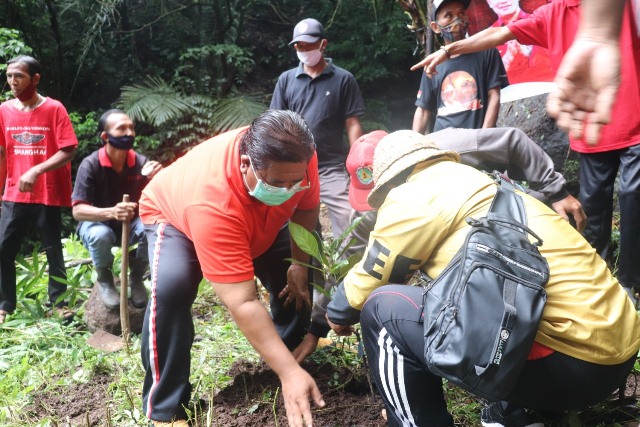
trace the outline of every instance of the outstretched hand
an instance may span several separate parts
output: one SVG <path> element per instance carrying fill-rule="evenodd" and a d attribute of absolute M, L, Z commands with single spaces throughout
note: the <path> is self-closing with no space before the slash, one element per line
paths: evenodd
<path fill-rule="evenodd" d="M 418 63 L 411 67 L 411 71 L 414 71 L 420 68 L 424 68 L 424 70 L 428 77 L 432 77 L 433 75 L 437 74 L 436 66 L 448 59 L 447 54 L 444 50 L 437 50 L 428 56 Z"/>
<path fill-rule="evenodd" d="M 620 51 L 617 42 L 609 40 L 604 41 L 592 40 L 585 36 L 576 38 L 572 46 L 566 53 L 556 76 L 557 89 L 550 93 L 547 100 L 547 108 L 550 115 L 556 119 L 559 127 L 569 132 L 573 138 L 580 138 L 584 136 L 587 143 L 594 146 L 598 141 L 601 127 L 610 121 L 611 114 L 620 82 Z"/>
<path fill-rule="evenodd" d="M 321 394 L 313 378 L 303 369 L 299 367 L 293 371 L 287 372 L 286 376 L 281 376 L 282 390 L 289 427 L 312 427 L 312 419 L 309 398 L 313 399 L 316 405 L 320 407 L 324 407 L 325 403 Z"/>

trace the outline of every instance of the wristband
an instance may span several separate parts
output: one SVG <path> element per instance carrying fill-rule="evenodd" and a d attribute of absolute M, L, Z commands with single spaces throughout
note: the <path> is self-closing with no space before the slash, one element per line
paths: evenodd
<path fill-rule="evenodd" d="M 448 59 L 451 59 L 451 56 L 448 50 L 445 46 L 442 46 L 441 45 L 440 50 L 444 51 Z"/>

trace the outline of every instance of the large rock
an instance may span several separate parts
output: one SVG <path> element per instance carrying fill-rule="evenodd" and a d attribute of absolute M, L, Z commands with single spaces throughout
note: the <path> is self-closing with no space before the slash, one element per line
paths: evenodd
<path fill-rule="evenodd" d="M 578 185 L 577 164 L 577 154 L 569 150 L 569 141 L 567 133 L 558 128 L 555 121 L 549 116 L 546 110 L 547 94 L 543 94 L 501 103 L 500 111 L 497 126 L 502 127 L 506 126 L 519 128 L 540 146 L 552 158 L 556 170 L 563 173 L 568 183 L 568 190 L 575 194 Z"/>
<path fill-rule="evenodd" d="M 111 310 L 104 305 L 99 296 L 99 284 L 94 284 L 90 297 L 85 307 L 84 319 L 89 330 L 93 333 L 99 330 L 105 331 L 114 335 L 121 335 L 120 310 Z M 135 308 L 129 299 L 128 306 L 130 325 L 130 332 L 138 334 L 142 332 L 143 321 L 146 308 Z"/>

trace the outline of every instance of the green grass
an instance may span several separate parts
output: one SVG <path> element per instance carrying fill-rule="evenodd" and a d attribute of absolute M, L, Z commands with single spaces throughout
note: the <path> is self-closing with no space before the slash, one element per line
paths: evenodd
<path fill-rule="evenodd" d="M 82 303 L 87 300 L 94 272 L 90 266 L 82 265 L 68 269 L 68 299 L 77 301 L 78 317 L 70 324 L 64 325 L 59 319 L 46 317 L 46 266 L 42 254 L 34 252 L 32 256 L 18 260 L 18 309 L 8 322 L 0 326 L 0 427 L 49 427 L 66 425 L 64 411 L 50 411 L 48 416 L 35 417 L 27 409 L 42 400 L 42 396 L 59 396 L 60 400 L 68 400 L 70 391 L 93 384 L 100 379 L 106 381 L 105 414 L 104 426 L 148 426 L 147 420 L 141 412 L 141 391 L 144 373 L 140 359 L 140 336 L 133 336 L 129 350 L 124 349 L 113 353 L 104 353 L 87 345 L 87 339 L 90 335 L 82 319 L 83 310 Z M 197 408 L 213 408 L 216 392 L 228 385 L 231 379 L 227 374 L 235 360 L 260 361 L 259 357 L 238 329 L 207 283 L 203 282 L 193 308 L 196 339 L 192 351 L 191 382 L 193 386 L 192 398 L 204 400 L 208 405 L 198 405 L 199 401 L 192 402 L 192 416 L 201 420 L 214 419 L 212 414 L 199 414 Z M 330 334 L 336 345 L 328 350 L 316 352 L 309 358 L 319 364 L 329 363 L 337 368 L 352 370 L 364 362 L 357 352 L 357 339 L 353 337 L 340 337 Z M 479 401 L 460 389 L 447 386 L 445 390 L 450 410 L 459 426 L 478 426 L 481 405 Z M 605 403 L 591 408 L 589 413 L 567 413 L 560 422 L 547 425 L 580 426 L 582 421 L 604 414 L 612 409 Z M 64 242 L 67 261 L 89 257 L 77 240 L 70 239 Z M 344 379 L 334 378 L 331 387 L 340 388 L 344 385 Z M 278 389 L 272 395 L 264 396 L 264 402 L 274 402 Z M 205 421 L 207 427 L 214 424 Z"/>
<path fill-rule="evenodd" d="M 65 325 L 58 318 L 46 318 L 47 280 L 44 256 L 35 250 L 31 257 L 19 259 L 17 263 L 18 275 L 18 309 L 0 329 L 0 427 L 44 427 L 65 425 L 65 413 L 56 413 L 41 419 L 33 419 L 27 410 L 39 396 L 59 394 L 63 400 L 67 391 L 82 384 L 91 383 L 98 376 L 108 376 L 107 395 L 104 405 L 108 418 L 103 425 L 124 426 L 147 426 L 148 422 L 141 412 L 141 391 L 144 374 L 140 358 L 140 336 L 133 336 L 129 352 L 124 349 L 113 353 L 105 353 L 87 345 L 87 338 L 91 335 L 82 319 L 83 310 L 82 302 L 88 300 L 93 272 L 91 266 L 83 265 L 69 269 L 67 300 L 77 301 L 78 316 L 71 324 Z M 193 308 L 196 337 L 192 352 L 191 381 L 194 387 L 194 395 L 212 400 L 214 394 L 232 380 L 225 375 L 237 358 L 256 362 L 260 358 L 231 320 L 226 310 L 216 298 L 210 286 L 203 282 Z M 70 239 L 65 242 L 66 261 L 89 257 L 77 240 Z"/>

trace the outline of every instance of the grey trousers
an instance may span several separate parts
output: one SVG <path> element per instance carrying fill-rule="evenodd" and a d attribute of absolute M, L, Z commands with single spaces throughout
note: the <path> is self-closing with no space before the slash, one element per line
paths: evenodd
<path fill-rule="evenodd" d="M 344 165 L 330 165 L 319 168 L 320 189 L 320 198 L 329 211 L 333 236 L 337 239 L 350 224 L 350 220 L 352 209 L 349 201 L 348 190 L 350 179 L 347 171 Z"/>

